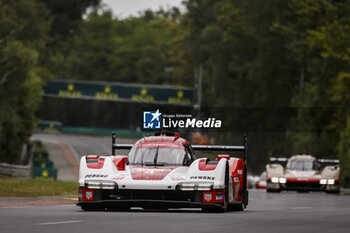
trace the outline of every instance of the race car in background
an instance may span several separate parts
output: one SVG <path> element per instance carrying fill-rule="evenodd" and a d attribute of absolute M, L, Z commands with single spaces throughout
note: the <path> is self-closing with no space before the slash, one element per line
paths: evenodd
<path fill-rule="evenodd" d="M 340 184 L 339 175 L 340 173 L 339 160 L 321 159 L 317 159 L 310 155 L 295 155 L 289 158 L 270 158 L 271 163 L 266 166 L 267 178 L 267 186 L 266 188 L 267 192 L 278 192 L 282 190 L 311 191 L 323 191 L 335 193 L 340 193 Z"/>
<path fill-rule="evenodd" d="M 266 179 L 267 181 L 266 171 L 265 171 L 260 175 L 259 179 L 256 184 L 256 189 L 266 189 L 266 184 L 267 186 Z"/>
<path fill-rule="evenodd" d="M 161 209 L 191 207 L 200 208 L 204 211 L 222 212 L 229 209 L 238 210 L 243 210 L 248 204 L 247 177 L 247 170 L 245 158 L 246 146 L 246 136 L 244 146 L 195 145 L 191 145 L 178 134 L 161 132 L 153 136 L 147 136 L 137 141 L 134 145 L 128 144 L 119 144 L 115 143 L 116 135 L 112 134 L 112 155 L 105 156 L 95 155 L 83 156 L 80 161 L 79 182 L 79 202 L 76 204 L 84 210 L 126 210 L 132 207 L 140 207 L 146 209 Z M 217 154 L 216 159 L 200 158 L 196 159 L 196 151 L 220 151 L 226 154 Z M 226 153 L 230 151 L 235 153 L 239 152 L 243 153 L 243 158 L 232 157 Z M 115 155 L 115 150 L 123 150 L 130 150 L 128 155 Z"/>
<path fill-rule="evenodd" d="M 257 183 L 259 180 L 259 176 L 254 175 L 250 174 L 248 174 L 247 177 L 247 181 L 248 187 L 247 185 L 248 189 L 250 189 L 255 188 Z"/>

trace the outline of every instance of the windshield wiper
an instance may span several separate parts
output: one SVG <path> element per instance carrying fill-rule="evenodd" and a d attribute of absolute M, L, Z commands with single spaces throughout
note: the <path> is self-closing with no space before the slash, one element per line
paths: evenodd
<path fill-rule="evenodd" d="M 159 149 L 159 145 L 158 145 L 154 159 L 154 166 L 158 165 L 157 164 L 157 161 Z"/>

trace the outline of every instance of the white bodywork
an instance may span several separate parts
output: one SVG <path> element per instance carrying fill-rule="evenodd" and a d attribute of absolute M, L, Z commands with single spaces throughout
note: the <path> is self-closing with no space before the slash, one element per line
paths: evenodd
<path fill-rule="evenodd" d="M 195 160 L 189 167 L 178 167 L 169 172 L 162 180 L 136 180 L 132 178 L 130 166 L 126 165 L 125 170 L 119 171 L 113 161 L 113 156 L 100 156 L 100 158 L 105 158 L 103 167 L 99 169 L 87 168 L 86 156 L 82 156 L 80 161 L 79 180 L 79 186 L 84 188 L 86 181 L 115 181 L 118 185 L 118 189 L 131 189 L 154 190 L 175 190 L 177 184 L 184 182 L 194 182 L 198 183 L 202 182 L 204 183 L 213 182 L 213 189 L 221 189 L 225 187 L 225 171 L 227 159 L 221 159 L 214 170 L 203 171 L 199 170 L 199 163 L 200 159 Z M 169 168 L 161 166 L 156 167 L 158 168 L 145 167 L 135 168 L 132 169 L 141 169 L 140 172 L 151 174 Z"/>

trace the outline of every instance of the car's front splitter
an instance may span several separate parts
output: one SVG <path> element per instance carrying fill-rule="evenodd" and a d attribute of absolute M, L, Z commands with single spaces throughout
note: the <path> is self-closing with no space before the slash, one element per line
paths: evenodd
<path fill-rule="evenodd" d="M 89 201 L 81 201 L 76 204 L 76 205 L 81 206 L 83 206 L 106 207 L 104 208 L 112 207 L 130 207 L 153 208 L 192 208 L 215 207 L 222 207 L 222 204 L 218 203 L 204 203 L 184 201 L 157 200 L 149 200 L 139 199 L 135 200 L 111 200 Z"/>

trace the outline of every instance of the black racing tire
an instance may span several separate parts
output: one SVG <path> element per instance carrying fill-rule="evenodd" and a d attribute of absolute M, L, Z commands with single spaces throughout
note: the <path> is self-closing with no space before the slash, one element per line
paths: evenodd
<path fill-rule="evenodd" d="M 228 210 L 231 211 L 243 211 L 244 209 L 244 203 L 242 202 L 243 203 L 235 204 L 231 204 L 228 206 Z"/>
<path fill-rule="evenodd" d="M 245 164 L 243 174 L 243 206 L 245 209 L 248 205 L 249 199 L 249 191 L 247 189 L 247 167 Z"/>
<path fill-rule="evenodd" d="M 326 191 L 327 194 L 340 194 L 340 190 L 336 190 L 338 191 Z"/>

